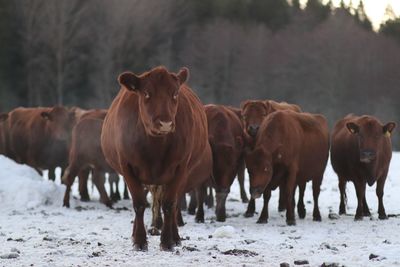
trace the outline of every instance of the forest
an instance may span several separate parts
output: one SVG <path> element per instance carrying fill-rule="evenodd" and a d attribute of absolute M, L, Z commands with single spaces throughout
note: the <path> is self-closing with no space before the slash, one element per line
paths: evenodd
<path fill-rule="evenodd" d="M 178 71 L 183 65 L 190 69 L 189 85 L 194 89 L 204 103 L 215 103 L 239 106 L 241 101 L 247 99 L 271 99 L 299 104 L 304 111 L 324 114 L 332 126 L 335 121 L 349 113 L 375 115 L 384 122 L 392 120 L 400 123 L 400 21 L 391 8 L 387 7 L 384 21 L 378 29 L 373 29 L 371 22 L 367 16 L 362 1 L 356 6 L 342 4 L 335 9 L 330 1 L 310 0 L 303 6 L 298 0 L 204 0 L 200 1 L 180 0 L 90 0 L 86 1 L 74 0 L 47 1 L 43 0 L 0 0 L 0 111 L 7 111 L 19 106 L 50 106 L 54 105 L 79 106 L 85 108 L 108 107 L 118 91 L 117 75 L 128 69 L 139 74 L 157 65 L 163 65 L 172 70 Z M 400 136 L 397 132 L 393 138 L 395 147 L 399 150 Z"/>

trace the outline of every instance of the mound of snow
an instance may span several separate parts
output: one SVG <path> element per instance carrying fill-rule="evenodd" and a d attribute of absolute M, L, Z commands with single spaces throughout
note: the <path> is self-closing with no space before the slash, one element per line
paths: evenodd
<path fill-rule="evenodd" d="M 1 155 L 0 156 L 0 207 L 6 207 L 16 209 L 29 209 L 44 205 L 55 205 L 61 207 L 62 203 L 63 195 L 65 191 L 65 186 L 61 185 L 56 185 L 53 181 L 44 180 L 35 170 L 28 166 L 18 164 L 10 159 Z"/>
<path fill-rule="evenodd" d="M 213 237 L 220 238 L 235 238 L 238 236 L 236 232 L 235 228 L 229 225 L 225 226 L 222 226 L 216 229 L 213 234 Z"/>

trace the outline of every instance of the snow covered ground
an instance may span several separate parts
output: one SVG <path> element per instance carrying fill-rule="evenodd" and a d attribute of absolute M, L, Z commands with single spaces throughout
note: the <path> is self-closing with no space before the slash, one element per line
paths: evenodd
<path fill-rule="evenodd" d="M 170 265 L 179 266 L 245 266 L 277 266 L 285 261 L 294 267 L 294 261 L 306 260 L 310 263 L 304 266 L 319 266 L 323 263 L 338 263 L 345 266 L 400 266 L 400 153 L 394 153 L 389 176 L 386 183 L 384 201 L 387 213 L 391 216 L 389 220 L 381 221 L 377 219 L 377 200 L 374 187 L 367 190 L 367 199 L 373 215 L 371 219 L 366 218 L 360 222 L 354 222 L 353 217 L 357 204 L 353 184 L 348 184 L 348 215 L 335 220 L 328 219 L 329 212 L 338 213 L 339 193 L 337 187 L 337 178 L 329 164 L 326 171 L 320 197 L 320 208 L 323 222 L 312 222 L 312 192 L 310 183 L 306 191 L 306 201 L 307 217 L 303 220 L 297 219 L 297 226 L 286 226 L 284 214 L 277 211 L 277 192 L 273 192 L 270 204 L 270 216 L 269 223 L 265 225 L 256 224 L 258 215 L 252 218 L 243 218 L 246 204 L 241 203 L 237 181 L 233 186 L 227 202 L 227 212 L 229 217 L 225 223 L 216 222 L 213 210 L 206 210 L 206 224 L 196 224 L 193 217 L 184 213 L 185 226 L 180 228 L 180 236 L 186 239 L 174 252 L 160 252 L 159 247 L 159 236 L 148 236 L 149 246 L 148 252 L 136 252 L 132 250 L 130 237 L 132 230 L 133 213 L 131 201 L 119 201 L 113 211 L 98 203 L 98 192 L 92 192 L 92 202 L 84 203 L 72 198 L 71 209 L 61 208 L 64 188 L 58 179 L 55 184 L 42 178 L 33 170 L 28 167 L 18 165 L 0 155 L 0 266 L 150 266 Z M 149 208 L 145 215 L 145 223 L 149 226 L 151 221 Z M 257 212 L 263 207 L 261 198 L 257 203 Z M 77 183 L 72 190 L 77 198 Z M 370 260 L 371 253 L 378 256 Z"/>

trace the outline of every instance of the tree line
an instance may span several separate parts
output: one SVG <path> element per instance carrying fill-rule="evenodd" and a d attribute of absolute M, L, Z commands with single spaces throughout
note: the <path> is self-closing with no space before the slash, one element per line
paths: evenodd
<path fill-rule="evenodd" d="M 388 6 L 386 13 L 387 18 L 378 31 L 374 31 L 361 2 L 358 6 L 347 6 L 342 2 L 340 8 L 334 8 L 330 1 L 325 4 L 320 0 L 309 0 L 303 8 L 298 0 L 204 0 L 200 1 L 182 0 L 90 0 L 86 1 L 72 0 L 47 1 L 43 0 L 0 0 L 0 111 L 6 111 L 18 106 L 49 106 L 58 104 L 88 108 L 93 107 L 108 107 L 119 88 L 115 78 L 123 71 L 128 70 L 140 73 L 158 65 L 164 65 L 173 71 L 187 65 L 191 72 L 190 84 L 205 103 L 218 103 L 238 106 L 243 99 L 271 99 L 299 104 L 306 111 L 323 113 L 331 123 L 348 113 L 375 115 L 385 120 L 395 120 L 400 118 L 400 106 L 397 102 L 400 97 L 400 20 Z M 396 133 L 395 143 L 399 143 L 400 139 Z"/>

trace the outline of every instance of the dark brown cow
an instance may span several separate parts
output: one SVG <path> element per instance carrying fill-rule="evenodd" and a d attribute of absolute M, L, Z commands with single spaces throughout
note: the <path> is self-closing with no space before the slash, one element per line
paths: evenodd
<path fill-rule="evenodd" d="M 243 136 L 243 131 L 241 122 L 235 113 L 226 107 L 218 105 L 206 105 L 205 108 L 208 122 L 209 138 L 213 156 L 213 174 L 216 192 L 216 213 L 217 221 L 225 221 L 226 217 L 226 212 L 225 205 L 227 196 L 230 191 L 230 188 L 236 175 L 244 173 L 244 166 L 243 149 L 244 145 Z M 243 184 L 244 176 L 241 181 L 242 188 L 241 194 L 242 198 L 246 195 Z"/>
<path fill-rule="evenodd" d="M 178 74 L 171 73 L 165 67 L 158 67 L 139 76 L 129 72 L 125 72 L 119 76 L 118 80 L 122 88 L 110 107 L 104 123 L 101 140 L 104 153 L 107 160 L 112 167 L 124 176 L 133 200 L 133 204 L 136 215 L 132 235 L 135 249 L 146 250 L 147 246 L 146 234 L 144 226 L 143 217 L 146 204 L 144 185 L 163 185 L 162 207 L 164 218 L 161 236 L 161 250 L 172 250 L 173 246 L 180 243 L 176 218 L 178 202 L 186 191 L 197 187 L 211 178 L 212 162 L 211 150 L 208 139 L 207 121 L 203 106 L 198 98 L 185 83 L 189 74 L 188 69 L 184 68 L 180 70 Z"/>
<path fill-rule="evenodd" d="M 253 146 L 255 141 L 255 137 L 260 126 L 262 122 L 267 116 L 273 112 L 280 110 L 291 110 L 295 112 L 301 112 L 301 108 L 297 105 L 284 102 L 279 103 L 272 100 L 248 100 L 241 103 L 241 117 L 243 122 L 243 126 L 245 131 L 246 146 L 251 147 Z M 278 209 L 280 211 L 284 211 L 286 207 L 285 196 L 284 188 L 280 188 L 280 193 Z M 250 199 L 247 210 L 244 217 L 250 217 L 254 216 L 255 210 L 255 199 Z"/>
<path fill-rule="evenodd" d="M 111 208 L 112 203 L 107 194 L 104 186 L 105 178 L 105 172 L 107 172 L 114 176 L 118 176 L 112 168 L 107 163 L 102 152 L 100 141 L 103 121 L 107 111 L 103 110 L 81 119 L 76 125 L 73 130 L 71 147 L 69 155 L 69 165 L 64 174 L 62 179 L 67 188 L 65 193 L 63 206 L 69 207 L 69 200 L 71 187 L 76 176 L 81 172 L 89 168 L 92 170 L 93 177 L 92 179 L 100 194 L 100 201 Z M 85 177 L 78 177 L 81 179 L 85 179 Z"/>
<path fill-rule="evenodd" d="M 63 169 L 68 165 L 68 154 L 72 129 L 75 122 L 75 114 L 64 107 L 58 106 L 51 108 L 17 108 L 9 113 L 9 138 L 10 150 L 17 162 L 29 165 L 38 170 L 45 169 L 49 169 L 49 179 L 55 181 L 55 175 L 54 171 L 57 166 Z"/>
<path fill-rule="evenodd" d="M 331 158 L 332 165 L 339 178 L 339 186 L 341 199 L 339 210 L 339 214 L 346 214 L 346 181 L 353 181 L 357 195 L 358 203 L 355 220 L 362 220 L 364 216 L 370 216 L 370 212 L 365 197 L 366 183 L 370 186 L 377 182 L 376 192 L 379 202 L 378 211 L 379 219 L 388 219 L 383 204 L 384 187 L 392 154 L 391 140 L 390 136 L 396 125 L 393 121 L 383 125 L 379 120 L 372 116 L 356 116 L 351 114 L 338 121 L 335 126 L 332 135 Z"/>
<path fill-rule="evenodd" d="M 250 177 L 250 191 L 252 198 L 259 198 L 264 192 L 264 206 L 261 214 L 258 223 L 266 223 L 268 219 L 268 204 L 271 194 L 271 190 L 276 189 L 278 185 L 285 184 L 286 201 L 287 205 L 286 220 L 288 225 L 295 225 L 294 206 L 294 193 L 297 184 L 300 189 L 298 207 L 299 217 L 304 219 L 305 211 L 303 199 L 306 182 L 312 179 L 314 203 L 313 219 L 319 221 L 321 220 L 318 204 L 318 200 L 321 184 L 329 153 L 329 136 L 327 123 L 325 118 L 321 115 L 316 115 L 305 113 L 298 113 L 291 111 L 277 111 L 268 116 L 262 123 L 256 138 L 255 149 L 246 155 L 246 164 Z"/>

